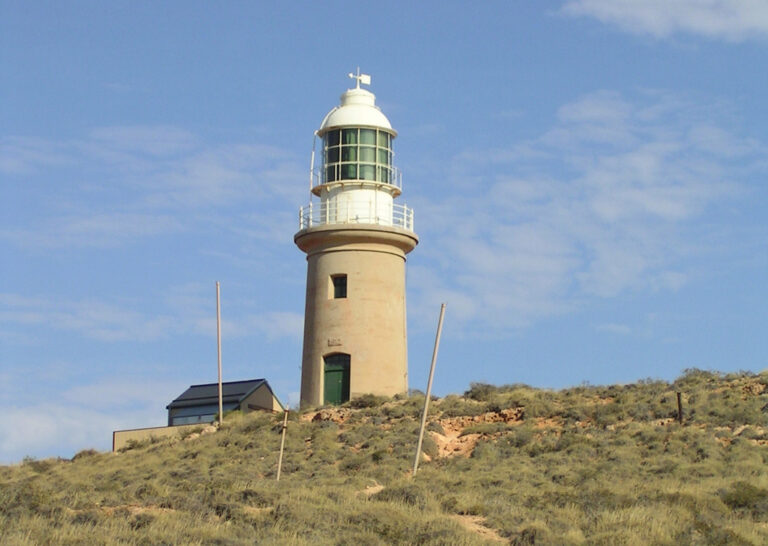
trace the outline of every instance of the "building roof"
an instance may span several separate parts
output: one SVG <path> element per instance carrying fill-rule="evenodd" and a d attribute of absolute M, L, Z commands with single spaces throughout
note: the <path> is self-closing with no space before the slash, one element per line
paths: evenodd
<path fill-rule="evenodd" d="M 317 133 L 321 136 L 332 128 L 350 126 L 376 127 L 384 129 L 396 135 L 388 119 L 375 104 L 375 95 L 367 90 L 358 88 L 348 90 L 341 95 L 341 104 L 335 107 L 326 115 Z"/>
<path fill-rule="evenodd" d="M 218 403 L 218 383 L 211 383 L 207 384 L 192 385 L 185 391 L 168 405 L 166 409 L 180 408 Z M 264 385 L 274 394 L 271 388 L 265 379 L 254 379 L 250 380 L 227 382 L 222 382 L 222 395 L 224 404 L 231 403 L 239 403 L 256 389 Z"/>

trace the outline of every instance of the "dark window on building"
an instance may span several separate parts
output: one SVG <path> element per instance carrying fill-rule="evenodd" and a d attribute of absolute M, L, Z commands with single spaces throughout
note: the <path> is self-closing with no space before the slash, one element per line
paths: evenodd
<path fill-rule="evenodd" d="M 347 275 L 332 275 L 333 295 L 333 299 L 346 298 L 347 296 Z"/>

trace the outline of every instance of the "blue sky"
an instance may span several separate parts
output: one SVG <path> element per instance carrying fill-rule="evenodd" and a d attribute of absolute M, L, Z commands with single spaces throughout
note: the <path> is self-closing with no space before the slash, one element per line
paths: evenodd
<path fill-rule="evenodd" d="M 464 391 L 472 381 L 554 387 L 675 378 L 685 368 L 758 371 L 768 367 L 768 214 L 768 4 L 761 0 L 566 0 L 546 2 L 438 2 L 361 4 L 357 2 L 0 2 L 0 415 L 0 462 L 55 455 L 68 457 L 84 447 L 109 448 L 112 430 L 165 424 L 165 405 L 190 384 L 216 381 L 215 281 L 221 281 L 224 380 L 266 377 L 284 401 L 298 400 L 306 261 L 291 239 L 298 228 L 298 207 L 306 203 L 312 133 L 351 82 L 345 75 L 358 67 L 370 75 L 378 103 L 398 131 L 395 162 L 404 173 L 403 203 L 413 206 L 420 243 L 407 265 L 410 387 L 424 390 L 440 302 L 448 305 L 435 382 L 436 394 Z"/>

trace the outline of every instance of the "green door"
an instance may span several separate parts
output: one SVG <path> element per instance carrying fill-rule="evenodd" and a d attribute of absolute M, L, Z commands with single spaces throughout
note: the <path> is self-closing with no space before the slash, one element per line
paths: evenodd
<path fill-rule="evenodd" d="M 333 354 L 325 357 L 324 380 L 324 404 L 338 405 L 349 400 L 350 394 L 350 355 L 346 354 Z"/>

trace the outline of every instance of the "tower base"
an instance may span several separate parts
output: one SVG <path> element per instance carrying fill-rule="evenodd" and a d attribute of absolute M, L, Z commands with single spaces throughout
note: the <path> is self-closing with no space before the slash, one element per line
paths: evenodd
<path fill-rule="evenodd" d="M 389 396 L 408 391 L 405 283 L 405 257 L 418 243 L 418 238 L 413 232 L 395 227 L 359 224 L 333 224 L 309 228 L 296 233 L 294 240 L 298 247 L 307 254 L 308 265 L 302 367 L 301 406 L 312 406 L 339 403 L 367 393 Z"/>

